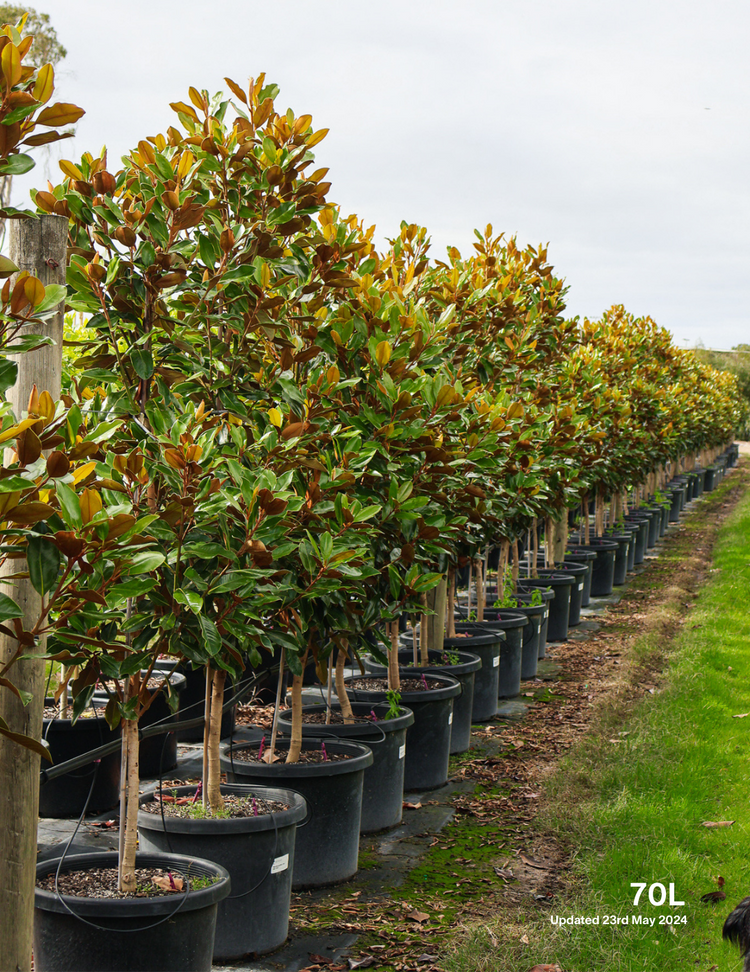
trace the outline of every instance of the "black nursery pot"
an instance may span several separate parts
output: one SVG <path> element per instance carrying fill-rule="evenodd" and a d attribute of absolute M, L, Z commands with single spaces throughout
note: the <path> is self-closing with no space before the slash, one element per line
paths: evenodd
<path fill-rule="evenodd" d="M 615 560 L 619 545 L 616 541 L 604 538 L 591 538 L 587 548 L 595 554 L 595 558 L 592 563 L 591 595 L 597 597 L 609 596 L 613 589 L 615 569 Z"/>
<path fill-rule="evenodd" d="M 528 622 L 524 614 L 502 608 L 486 608 L 484 622 L 468 622 L 460 627 L 467 629 L 471 627 L 486 629 L 491 627 L 503 632 L 505 636 L 505 640 L 500 649 L 498 672 L 498 698 L 512 698 L 519 694 L 522 668 L 523 640 L 523 632 Z"/>
<path fill-rule="evenodd" d="M 401 707 L 399 717 L 388 719 L 389 706 L 381 703 L 374 704 L 352 702 L 351 706 L 355 717 L 370 717 L 374 711 L 377 721 L 348 724 L 339 723 L 325 724 L 302 722 L 302 736 L 333 737 L 348 742 L 358 742 L 368 746 L 373 753 L 373 763 L 364 770 L 360 833 L 376 832 L 398 825 L 402 820 L 405 757 L 407 729 L 414 723 L 414 715 L 409 709 Z M 288 736 L 291 732 L 291 710 L 283 710 L 279 715 L 279 729 Z M 326 704 L 303 705 L 303 714 L 326 714 Z M 340 705 L 333 705 L 331 710 L 340 714 Z"/>
<path fill-rule="evenodd" d="M 308 812 L 305 801 L 295 790 L 257 786 L 249 787 L 227 783 L 220 788 L 223 795 L 254 796 L 258 798 L 286 803 L 290 808 L 274 813 L 248 817 L 193 819 L 138 811 L 139 846 L 146 852 L 178 853 L 190 858 L 203 858 L 221 865 L 231 876 L 232 893 L 219 902 L 213 956 L 214 961 L 238 960 L 249 953 L 264 954 L 280 946 L 287 939 L 296 831 Z M 184 786 L 171 791 L 178 796 L 193 796 L 196 787 Z M 140 796 L 140 804 L 151 802 L 153 793 Z"/>
<path fill-rule="evenodd" d="M 549 620 L 550 604 L 554 598 L 554 592 L 550 589 L 544 589 L 536 588 L 543 599 L 541 606 L 543 610 L 539 634 L 538 653 L 538 661 L 543 660 L 546 656 L 547 635 Z M 519 581 L 517 598 L 520 606 L 531 606 L 533 594 L 523 588 L 523 582 Z"/>
<path fill-rule="evenodd" d="M 569 574 L 539 571 L 539 578 L 524 578 L 523 585 L 525 589 L 536 587 L 551 588 L 553 596 L 549 606 L 548 630 L 547 637 L 550 642 L 567 640 L 568 634 L 568 624 L 572 589 L 576 582 L 576 578 Z"/>
<path fill-rule="evenodd" d="M 586 578 L 591 575 L 591 569 L 588 563 L 584 564 L 569 562 L 565 560 L 561 563 L 556 564 L 551 570 L 560 573 L 570 573 L 575 579 L 575 584 L 571 590 L 569 617 L 569 628 L 580 624 Z M 542 577 L 546 568 L 540 568 L 539 573 Z"/>
<path fill-rule="evenodd" d="M 605 538 L 617 544 L 617 549 L 615 553 L 613 583 L 614 586 L 621 586 L 626 582 L 628 569 L 628 562 L 632 538 L 632 533 L 621 533 L 607 533 Z"/>
<path fill-rule="evenodd" d="M 470 747 L 471 728 L 476 700 L 477 676 L 485 671 L 484 662 L 478 651 L 466 652 L 455 652 L 452 639 L 446 639 L 446 649 L 458 655 L 458 664 L 451 664 L 443 652 L 432 650 L 428 652 L 430 665 L 413 665 L 413 647 L 410 651 L 406 646 L 411 640 L 411 635 L 403 634 L 400 639 L 399 662 L 401 679 L 423 674 L 427 677 L 432 672 L 444 673 L 456 679 L 461 684 L 461 693 L 453 700 L 453 720 L 451 726 L 450 754 L 454 754 L 466 751 Z M 386 676 L 387 668 L 370 656 L 364 658 L 365 671 L 374 675 Z M 485 653 L 493 652 L 498 657 L 498 639 L 490 635 L 487 644 L 483 646 Z M 480 704 L 486 703 L 483 697 L 486 693 L 486 685 L 481 681 L 479 688 L 482 695 L 479 700 Z M 462 647 L 467 647 L 467 641 L 473 646 L 473 639 L 454 639 L 463 642 Z M 496 684 L 497 668 L 493 668 L 490 659 L 489 665 Z"/>
<path fill-rule="evenodd" d="M 258 749 L 257 743 L 226 747 L 221 758 L 221 767 L 227 774 L 228 781 L 256 785 L 273 785 L 292 788 L 304 797 L 308 805 L 308 822 L 298 830 L 291 887 L 296 889 L 316 887 L 338 883 L 352 877 L 357 871 L 364 771 L 374 762 L 371 750 L 364 744 L 308 737 L 302 740 L 302 750 L 320 750 L 323 742 L 329 755 L 347 755 L 347 759 L 308 763 L 252 763 L 232 758 L 240 749 Z M 283 758 L 289 746 L 288 740 L 277 741 L 277 749 Z"/>
<path fill-rule="evenodd" d="M 40 784 L 39 816 L 43 817 L 76 818 L 82 813 L 95 775 L 96 779 L 87 810 L 93 813 L 103 812 L 115 806 L 119 799 L 121 754 L 119 749 L 95 762 L 62 776 Z M 83 755 L 120 737 L 120 727 L 113 731 L 108 726 L 101 706 L 99 716 L 83 716 L 74 723 L 69 719 L 43 720 L 43 737 L 48 744 L 54 765 Z M 44 701 L 47 706 L 55 706 L 55 699 L 49 698 Z"/>
<path fill-rule="evenodd" d="M 649 524 L 648 518 L 636 515 L 629 515 L 625 520 L 626 526 L 630 529 L 636 529 L 635 542 L 634 565 L 640 564 L 644 562 L 647 547 Z"/>
<path fill-rule="evenodd" d="M 215 879 L 209 886 L 186 894 L 151 897 L 107 898 L 87 898 L 57 895 L 51 891 L 35 888 L 34 951 L 35 972 L 211 972 L 218 904 L 229 895 L 231 887 L 229 874 L 223 867 L 210 861 L 180 855 L 139 852 L 136 857 L 136 867 L 155 867 L 185 875 L 190 879 Z M 117 855 L 111 851 L 66 856 L 60 869 L 64 872 L 117 867 Z M 51 859 L 37 865 L 37 879 L 56 872 L 60 859 Z"/>
<path fill-rule="evenodd" d="M 141 740 L 139 747 L 139 774 L 141 778 L 159 778 L 166 771 L 174 768 L 177 764 L 177 731 L 173 730 L 162 734 L 148 737 Z M 177 722 L 179 715 L 179 701 L 185 685 L 185 676 L 173 671 L 168 678 L 177 697 L 177 710 L 172 714 L 164 690 L 160 692 L 139 720 L 139 730 L 158 723 Z M 94 699 L 105 706 L 108 698 L 105 693 L 95 692 Z M 143 675 L 148 674 L 142 670 Z"/>
<path fill-rule="evenodd" d="M 584 586 L 582 594 L 581 607 L 589 606 L 591 594 L 593 568 L 592 565 L 596 558 L 596 552 L 587 548 L 576 541 L 575 545 L 565 551 L 564 557 L 564 561 L 575 563 L 582 563 L 587 565 L 589 569 L 584 577 Z"/>
<path fill-rule="evenodd" d="M 414 723 L 407 731 L 404 776 L 404 791 L 436 789 L 447 782 L 454 702 L 461 692 L 461 684 L 449 675 L 430 672 L 429 681 L 441 682 L 441 687 L 422 691 L 401 691 L 401 704 L 413 711 Z M 385 678 L 380 679 L 384 688 L 375 690 L 359 689 L 352 686 L 361 676 L 345 679 L 350 700 L 372 704 L 386 700 L 387 682 Z M 374 679 L 379 676 L 366 676 Z"/>

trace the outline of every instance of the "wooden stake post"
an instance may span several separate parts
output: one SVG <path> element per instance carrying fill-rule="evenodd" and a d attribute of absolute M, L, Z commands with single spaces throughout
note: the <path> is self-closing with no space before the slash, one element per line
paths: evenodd
<path fill-rule="evenodd" d="M 0 736 L 0 969 L 25 971 L 31 969 L 31 958 L 39 796 L 40 756 Z M 37 219 L 13 220 L 10 224 L 10 259 L 20 268 L 37 277 L 44 285 L 65 284 L 66 252 L 68 219 L 48 214 Z M 18 364 L 18 380 L 6 396 L 19 420 L 23 417 L 34 384 L 40 391 L 47 390 L 56 401 L 60 398 L 61 387 L 64 304 L 46 323 L 43 330 L 56 343 L 16 357 Z M 32 659 L 16 663 L 8 674 L 19 689 L 31 693 L 33 699 L 25 708 L 10 691 L 0 690 L 0 715 L 12 730 L 41 739 L 43 714 L 44 664 L 42 660 Z M 41 609 L 41 598 L 32 587 L 28 578 L 3 581 L 1 590 L 16 601 L 24 612 L 23 627 L 29 631 L 38 619 Z M 0 669 L 17 650 L 16 640 L 0 635 Z M 24 570 L 24 563 L 15 559 L 4 565 L 0 579 Z"/>

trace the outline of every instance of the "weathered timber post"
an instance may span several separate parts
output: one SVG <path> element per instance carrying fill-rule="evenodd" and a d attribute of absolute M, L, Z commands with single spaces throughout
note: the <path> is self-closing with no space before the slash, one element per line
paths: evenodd
<path fill-rule="evenodd" d="M 0 736 L 0 969 L 27 972 L 31 967 L 35 871 L 37 846 L 40 756 Z M 38 219 L 10 221 L 10 258 L 19 269 L 28 271 L 45 285 L 65 283 L 68 220 L 62 216 L 45 215 Z M 56 343 L 16 357 L 18 364 L 18 380 L 7 396 L 18 420 L 27 408 L 30 394 L 35 383 L 40 393 L 46 389 L 55 401 L 61 394 L 62 349 L 64 309 L 63 302 L 57 313 L 45 322 L 42 331 Z M 8 675 L 18 688 L 32 694 L 32 700 L 25 708 L 10 691 L 0 690 L 0 715 L 12 730 L 40 740 L 43 714 L 44 662 L 34 659 L 15 663 Z M 13 598 L 24 612 L 23 625 L 27 631 L 34 626 L 40 614 L 41 598 L 27 579 L 3 580 L 1 591 Z M 0 669 L 18 648 L 16 641 L 0 634 Z M 0 570 L 0 579 L 25 568 L 23 561 L 12 560 Z"/>

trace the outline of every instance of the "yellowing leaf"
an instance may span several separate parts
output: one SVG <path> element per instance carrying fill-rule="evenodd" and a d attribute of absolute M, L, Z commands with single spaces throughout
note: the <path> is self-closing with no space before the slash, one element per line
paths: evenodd
<path fill-rule="evenodd" d="M 241 87 L 229 78 L 226 76 L 225 81 L 230 89 L 243 104 L 247 105 L 247 96 Z"/>
<path fill-rule="evenodd" d="M 96 462 L 92 461 L 84 464 L 75 470 L 73 474 L 74 483 L 77 484 L 85 480 L 96 467 Z"/>
<path fill-rule="evenodd" d="M 204 102 L 202 97 L 199 91 L 195 88 L 191 86 L 188 91 L 190 99 L 197 109 L 204 110 Z"/>
<path fill-rule="evenodd" d="M 0 55 L 0 63 L 2 67 L 2 72 L 6 82 L 6 87 L 9 89 L 13 87 L 20 81 L 22 74 L 21 60 L 18 48 L 11 42 L 4 46 Z"/>
<path fill-rule="evenodd" d="M 523 418 L 524 414 L 524 408 L 522 404 L 517 402 L 510 405 L 507 410 L 507 418 L 512 419 Z"/>
<path fill-rule="evenodd" d="M 382 341 L 377 345 L 375 355 L 377 363 L 379 364 L 381 368 L 385 366 L 391 358 L 392 350 L 388 341 Z"/>
<path fill-rule="evenodd" d="M 317 144 L 325 138 L 329 131 L 329 129 L 325 128 L 319 130 L 312 135 L 307 141 L 307 146 L 311 147 Z"/>
<path fill-rule="evenodd" d="M 279 409 L 275 408 L 272 408 L 267 412 L 269 420 L 274 427 L 280 428 L 282 424 L 283 420 L 283 416 Z"/>
<path fill-rule="evenodd" d="M 177 173 L 180 179 L 184 179 L 192 167 L 195 161 L 193 154 L 189 150 L 185 150 L 180 157 L 177 169 Z"/>
<path fill-rule="evenodd" d="M 47 102 L 51 96 L 54 88 L 54 70 L 51 64 L 46 64 L 39 69 L 32 93 L 35 100 L 43 104 Z"/>
<path fill-rule="evenodd" d="M 80 503 L 82 519 L 84 524 L 89 523 L 92 519 L 102 508 L 102 500 L 98 492 L 87 488 L 83 492 L 80 497 Z"/>
<path fill-rule="evenodd" d="M 54 418 L 56 409 L 54 400 L 48 391 L 43 391 L 39 398 L 37 409 L 37 413 L 48 422 Z"/>
<path fill-rule="evenodd" d="M 33 307 L 37 307 L 44 300 L 45 292 L 45 288 L 39 279 L 30 275 L 24 282 L 24 292 L 28 301 Z"/>
<path fill-rule="evenodd" d="M 16 437 L 26 429 L 35 424 L 39 419 L 35 417 L 33 418 L 28 418 L 0 433 L 0 443 Z"/>
<path fill-rule="evenodd" d="M 63 173 L 70 178 L 81 181 L 84 181 L 83 174 L 79 168 L 71 162 L 66 160 L 61 160 L 58 164 Z"/>

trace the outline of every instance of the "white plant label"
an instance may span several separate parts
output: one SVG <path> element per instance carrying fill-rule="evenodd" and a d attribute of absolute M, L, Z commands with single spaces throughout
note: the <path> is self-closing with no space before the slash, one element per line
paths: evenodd
<path fill-rule="evenodd" d="M 582 591 L 584 587 L 584 583 L 582 581 L 579 585 L 578 583 L 578 591 Z"/>
<path fill-rule="evenodd" d="M 501 656 L 497 655 L 493 657 L 493 667 L 497 668 L 498 666 L 499 668 L 500 661 L 500 657 Z"/>
<path fill-rule="evenodd" d="M 399 749 L 399 760 L 405 758 L 406 748 L 405 744 L 402 744 Z"/>
<path fill-rule="evenodd" d="M 285 854 L 285 855 L 277 857 L 273 861 L 271 869 L 271 874 L 276 874 L 287 870 L 289 865 L 289 854 Z"/>
<path fill-rule="evenodd" d="M 453 712 L 451 712 L 449 716 L 448 723 L 448 725 L 452 725 L 453 721 Z"/>

